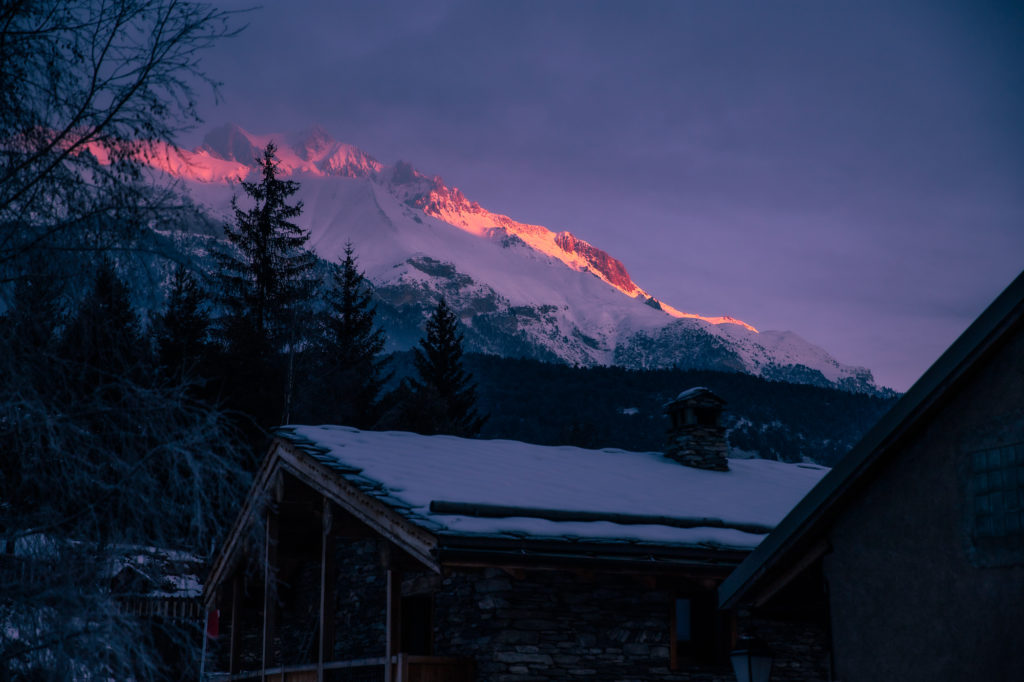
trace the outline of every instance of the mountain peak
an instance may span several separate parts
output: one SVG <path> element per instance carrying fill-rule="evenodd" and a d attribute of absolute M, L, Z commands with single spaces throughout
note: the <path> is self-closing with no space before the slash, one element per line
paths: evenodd
<path fill-rule="evenodd" d="M 387 167 L 355 146 L 338 142 L 319 124 L 291 134 L 254 135 L 232 122 L 210 130 L 200 148 L 187 159 L 188 163 L 168 171 L 202 182 L 213 182 L 245 177 L 268 142 L 275 141 L 278 147 L 277 157 L 280 171 L 283 175 L 300 174 L 371 180 L 382 184 L 405 206 L 479 237 L 491 237 L 497 227 L 517 238 L 537 252 L 559 261 L 573 270 L 590 273 L 630 298 L 649 299 L 653 296 L 634 282 L 623 263 L 599 248 L 568 232 L 555 232 L 543 226 L 519 222 L 505 215 L 492 212 L 466 197 L 458 187 L 446 185 L 440 177 L 423 174 L 405 160 Z M 657 309 L 669 317 L 695 319 L 715 325 L 737 325 L 755 333 L 756 329 L 743 321 L 727 316 L 710 317 L 681 311 L 659 300 Z"/>
<path fill-rule="evenodd" d="M 259 155 L 259 149 L 252 144 L 250 134 L 235 123 L 227 123 L 208 131 L 198 151 L 205 151 L 215 157 L 223 160 L 234 161 L 251 166 Z"/>
<path fill-rule="evenodd" d="M 173 150 L 144 161 L 188 182 L 184 185 L 200 202 L 223 216 L 230 216 L 231 182 L 248 177 L 265 145 L 275 141 L 280 174 L 300 181 L 305 210 L 302 219 L 318 255 L 327 260 L 338 259 L 346 242 L 358 243 L 360 256 L 394 330 L 396 347 L 410 347 L 421 334 L 416 310 L 428 310 L 431 296 L 443 295 L 461 311 L 472 348 L 480 352 L 520 355 L 587 365 L 614 364 L 637 369 L 674 366 L 738 370 L 773 378 L 872 391 L 870 372 L 840 364 L 822 350 L 791 334 L 764 332 L 730 316 L 709 317 L 679 310 L 636 285 L 623 263 L 580 237 L 490 211 L 438 177 L 419 172 L 407 161 L 385 166 L 354 146 L 336 141 L 319 125 L 289 135 L 255 135 L 231 123 L 211 130 L 198 151 Z"/>
<path fill-rule="evenodd" d="M 315 124 L 288 136 L 287 142 L 303 160 L 316 161 L 323 157 L 336 143 L 333 137 L 319 124 Z"/>

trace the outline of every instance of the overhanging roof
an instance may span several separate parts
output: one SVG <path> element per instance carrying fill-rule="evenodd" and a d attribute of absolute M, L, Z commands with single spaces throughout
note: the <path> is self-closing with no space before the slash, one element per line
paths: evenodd
<path fill-rule="evenodd" d="M 847 499 L 881 467 L 905 436 L 937 409 L 946 393 L 969 373 L 971 369 L 1024 315 L 1024 273 L 1021 273 L 922 376 L 890 410 L 791 511 L 776 528 L 737 568 L 719 588 L 719 601 L 722 608 L 733 608 L 749 600 L 749 595 L 766 579 L 791 564 L 798 564 L 844 506 Z"/>

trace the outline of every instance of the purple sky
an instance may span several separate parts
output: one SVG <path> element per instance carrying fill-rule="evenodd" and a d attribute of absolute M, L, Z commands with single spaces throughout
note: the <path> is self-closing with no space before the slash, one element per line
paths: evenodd
<path fill-rule="evenodd" d="M 1007 3 L 880 3 L 546 2 L 338 1 L 270 3 L 244 16 L 249 28 L 204 56 L 205 70 L 223 83 L 221 104 L 201 108 L 208 126 L 233 121 L 255 133 L 296 130 L 314 123 L 385 162 L 407 160 L 424 173 L 437 174 L 492 211 L 576 234 L 622 260 L 637 283 L 678 308 L 708 315 L 729 314 L 763 329 L 789 329 L 822 346 L 842 362 L 870 366 L 880 383 L 905 391 L 1024 266 L 1024 5 Z"/>

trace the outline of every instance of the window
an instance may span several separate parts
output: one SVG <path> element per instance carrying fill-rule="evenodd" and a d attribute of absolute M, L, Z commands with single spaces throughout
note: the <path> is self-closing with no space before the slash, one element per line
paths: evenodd
<path fill-rule="evenodd" d="M 432 600 L 430 594 L 421 594 L 402 597 L 401 604 L 401 639 L 400 652 L 416 655 L 430 655 L 432 651 Z"/>
<path fill-rule="evenodd" d="M 695 409 L 697 424 L 701 426 L 717 426 L 719 422 L 720 409 L 712 407 L 699 407 Z"/>
<path fill-rule="evenodd" d="M 676 642 L 681 645 L 688 645 L 691 641 L 691 600 L 687 598 L 675 599 L 675 622 L 674 627 Z"/>
<path fill-rule="evenodd" d="M 724 661 L 728 651 L 728 631 L 725 625 L 725 619 L 718 611 L 714 591 L 677 597 L 673 602 L 671 617 L 671 636 L 670 665 L 673 670 L 683 666 L 699 664 L 720 663 Z"/>
<path fill-rule="evenodd" d="M 970 557 L 974 563 L 984 566 L 1008 565 L 1024 562 L 1024 444 L 1015 444 L 968 453 L 967 530 Z"/>

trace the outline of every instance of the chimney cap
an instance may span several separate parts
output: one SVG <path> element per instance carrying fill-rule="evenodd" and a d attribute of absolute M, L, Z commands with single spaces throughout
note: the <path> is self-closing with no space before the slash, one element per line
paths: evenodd
<path fill-rule="evenodd" d="M 706 387 L 702 386 L 697 386 L 685 390 L 679 393 L 675 399 L 662 406 L 667 410 L 678 405 L 692 400 L 696 398 L 709 398 L 723 405 L 727 402 L 719 396 Z"/>

